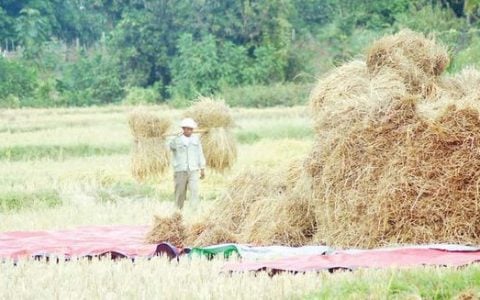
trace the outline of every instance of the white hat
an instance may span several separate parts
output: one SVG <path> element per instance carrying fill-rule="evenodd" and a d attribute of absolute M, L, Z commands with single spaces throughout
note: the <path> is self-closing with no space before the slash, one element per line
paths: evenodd
<path fill-rule="evenodd" d="M 194 129 L 197 128 L 197 123 L 191 118 L 186 118 L 181 121 L 180 126 L 183 128 L 190 128 Z"/>

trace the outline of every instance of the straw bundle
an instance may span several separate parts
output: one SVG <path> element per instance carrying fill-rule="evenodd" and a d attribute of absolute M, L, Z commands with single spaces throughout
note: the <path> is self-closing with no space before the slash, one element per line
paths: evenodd
<path fill-rule="evenodd" d="M 366 63 L 359 61 L 353 61 L 342 66 L 333 71 L 326 76 L 318 81 L 310 96 L 310 108 L 312 117 L 315 123 L 316 132 L 319 134 L 324 133 L 326 128 L 338 131 L 344 130 L 343 126 L 349 126 L 353 122 L 361 122 L 370 117 L 375 113 L 382 109 L 393 98 L 399 98 L 405 96 L 407 92 L 406 88 L 401 77 L 395 73 L 388 70 L 380 70 L 374 75 L 368 74 Z"/>
<path fill-rule="evenodd" d="M 403 30 L 394 35 L 386 36 L 374 42 L 367 52 L 367 64 L 369 72 L 373 74 L 387 67 L 402 77 L 409 91 L 413 93 L 420 93 L 423 95 L 428 95 L 436 90 L 436 76 L 441 75 L 449 63 L 449 57 L 445 47 L 436 44 L 434 40 L 426 38 L 423 34 L 414 32 L 410 30 Z"/>
<path fill-rule="evenodd" d="M 460 91 L 462 97 L 468 96 L 477 98 L 477 100 L 480 99 L 480 71 L 473 67 L 468 67 L 464 69 L 459 73 L 452 77 L 456 88 Z"/>
<path fill-rule="evenodd" d="M 170 161 L 170 152 L 165 143 L 165 138 L 148 138 L 136 140 L 132 153 L 132 175 L 139 180 L 143 180 L 149 177 L 154 177 L 165 173 L 169 167 Z"/>
<path fill-rule="evenodd" d="M 226 128 L 230 128 L 234 126 L 234 122 L 229 109 L 225 102 L 221 100 L 217 100 L 206 97 L 200 97 L 194 105 L 193 105 L 186 111 L 185 116 L 193 118 L 198 124 L 200 128 L 205 129 L 216 128 L 221 127 Z"/>
<path fill-rule="evenodd" d="M 467 67 L 458 74 L 442 77 L 439 82 L 441 87 L 441 89 L 433 99 L 423 99 L 417 106 L 417 111 L 424 119 L 434 120 L 443 114 L 450 106 L 454 105 L 459 108 L 466 108 L 473 107 L 480 110 L 480 91 L 477 86 L 480 86 L 480 71 L 471 67 Z"/>
<path fill-rule="evenodd" d="M 179 247 L 183 246 L 183 242 L 185 238 L 186 229 L 183 223 L 182 215 L 178 211 L 172 215 L 167 217 L 154 216 L 154 224 L 151 230 L 147 234 L 146 238 L 146 242 L 154 244 L 155 243 L 168 242 L 174 245 Z"/>
<path fill-rule="evenodd" d="M 138 110 L 131 113 L 128 122 L 134 139 L 134 143 L 132 151 L 131 165 L 132 175 L 138 180 L 144 180 L 149 177 L 155 177 L 161 175 L 167 170 L 170 163 L 170 152 L 166 144 L 165 135 L 171 125 L 171 120 L 164 118 L 160 118 L 148 112 Z"/>
<path fill-rule="evenodd" d="M 185 114 L 184 116 L 192 118 L 197 122 L 200 128 L 207 131 L 201 137 L 201 142 L 203 147 L 204 153 L 208 167 L 221 173 L 231 168 L 236 160 L 237 156 L 237 148 L 234 135 L 231 129 L 234 125 L 230 111 L 223 101 L 214 100 L 206 97 L 201 97 Z"/>
<path fill-rule="evenodd" d="M 359 60 L 355 60 L 335 69 L 329 73 L 325 78 L 321 78 L 311 91 L 310 98 L 310 107 L 312 111 L 317 111 L 322 107 L 325 102 L 333 102 L 348 101 L 356 97 L 365 93 L 368 85 L 368 81 L 369 77 L 365 62 Z M 340 82 L 344 83 L 341 85 L 337 84 Z"/>
<path fill-rule="evenodd" d="M 208 132 L 201 137 L 201 141 L 203 148 L 207 166 L 217 171 L 222 172 L 231 168 L 236 160 L 237 158 L 237 151 L 235 137 L 229 129 L 221 128 L 212 128 L 208 130 Z"/>
<path fill-rule="evenodd" d="M 133 136 L 138 139 L 139 138 L 143 138 L 162 137 L 167 132 L 171 125 L 171 121 L 165 118 L 161 118 L 143 110 L 134 110 L 129 116 L 128 123 Z"/>

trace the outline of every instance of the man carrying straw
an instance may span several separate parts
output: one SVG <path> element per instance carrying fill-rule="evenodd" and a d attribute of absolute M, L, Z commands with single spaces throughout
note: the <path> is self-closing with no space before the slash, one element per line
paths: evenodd
<path fill-rule="evenodd" d="M 175 191 L 175 198 L 176 204 L 179 209 L 182 209 L 186 199 L 187 187 L 190 192 L 190 200 L 193 208 L 197 208 L 199 199 L 198 191 L 199 179 L 203 179 L 205 176 L 205 167 L 206 163 L 201 143 L 198 137 L 192 134 L 197 127 L 196 122 L 190 118 L 186 118 L 182 120 L 181 125 L 183 132 L 182 134 L 174 138 L 170 143 L 170 148 L 173 154 L 174 179 Z"/>

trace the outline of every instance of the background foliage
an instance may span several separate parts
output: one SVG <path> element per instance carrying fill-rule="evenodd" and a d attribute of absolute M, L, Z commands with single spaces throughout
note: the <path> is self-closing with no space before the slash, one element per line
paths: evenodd
<path fill-rule="evenodd" d="M 479 64 L 480 58 L 480 10 L 480 0 L 379 0 L 197 0 L 193 1 L 181 0 L 29 0 L 23 1 L 5 0 L 0 3 L 0 46 L 2 50 L 0 61 L 0 107 L 44 106 L 82 106 L 115 103 L 156 103 L 166 101 L 185 103 L 199 95 L 219 94 L 236 106 L 294 105 L 305 100 L 304 94 L 297 92 L 332 67 L 361 54 L 364 47 L 374 38 L 406 27 L 432 35 L 446 43 L 454 56 L 450 71 L 455 71 L 467 65 Z"/>

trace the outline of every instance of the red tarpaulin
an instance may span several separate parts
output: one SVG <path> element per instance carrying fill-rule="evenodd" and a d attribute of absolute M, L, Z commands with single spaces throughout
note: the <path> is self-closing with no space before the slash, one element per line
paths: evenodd
<path fill-rule="evenodd" d="M 249 271 L 268 270 L 301 272 L 343 268 L 347 269 L 366 268 L 405 267 L 425 265 L 458 266 L 480 261 L 480 249 L 455 245 L 432 245 L 370 250 L 350 250 L 334 252 L 327 247 L 321 247 L 313 250 L 327 254 L 301 255 L 302 251 L 312 249 L 280 247 L 252 247 L 245 245 L 233 245 L 242 257 L 257 257 L 257 261 L 245 261 L 237 263 L 230 263 L 225 266 L 225 271 Z M 0 233 L 0 260 L 10 259 L 17 260 L 23 258 L 61 256 L 68 258 L 75 257 L 88 257 L 110 255 L 114 258 L 119 257 L 150 257 L 161 254 L 167 255 L 172 258 L 179 256 L 179 250 L 167 243 L 155 244 L 144 244 L 144 238 L 149 226 L 89 226 L 69 230 L 47 231 L 21 231 Z M 265 259 L 266 255 L 257 255 L 271 252 L 275 248 L 274 255 L 280 258 L 273 260 Z M 214 246 L 205 248 L 211 250 Z"/>
<path fill-rule="evenodd" d="M 376 268 L 399 267 L 409 267 L 426 265 L 445 266 L 461 266 L 480 261 L 480 250 L 464 251 L 454 251 L 426 248 L 398 248 L 394 249 L 367 250 L 350 252 L 346 251 L 333 253 L 328 255 L 317 255 L 299 256 L 260 262 L 250 262 L 230 263 L 225 265 L 224 271 L 257 271 L 262 270 L 285 271 L 300 272 L 339 269 Z"/>
<path fill-rule="evenodd" d="M 110 254 L 121 257 L 149 257 L 158 254 L 160 245 L 144 243 L 144 236 L 148 229 L 148 226 L 92 226 L 88 227 L 83 227 L 70 230 L 48 231 L 31 231 L 27 232 L 21 231 L 0 233 L 0 259 L 15 259 L 31 257 L 54 256 L 76 257 L 89 256 L 98 256 L 106 254 Z M 176 251 L 173 246 L 171 251 Z"/>

